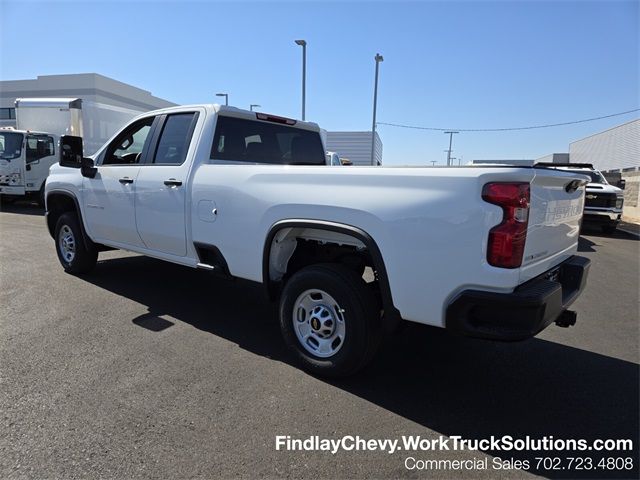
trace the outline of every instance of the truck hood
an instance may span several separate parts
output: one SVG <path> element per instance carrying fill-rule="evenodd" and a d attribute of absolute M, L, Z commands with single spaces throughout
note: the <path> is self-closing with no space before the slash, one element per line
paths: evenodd
<path fill-rule="evenodd" d="M 8 175 L 14 173 L 21 173 L 21 167 L 19 161 L 14 161 L 0 160 L 0 175 Z"/>
<path fill-rule="evenodd" d="M 591 190 L 592 191 L 604 192 L 609 193 L 623 194 L 623 190 L 617 187 L 608 184 L 594 183 L 590 183 L 586 185 L 587 191 Z"/>

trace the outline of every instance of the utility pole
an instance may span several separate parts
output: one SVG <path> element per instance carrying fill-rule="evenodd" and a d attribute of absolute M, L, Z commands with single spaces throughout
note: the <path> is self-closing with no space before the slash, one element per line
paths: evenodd
<path fill-rule="evenodd" d="M 450 136 L 449 147 L 447 155 L 447 166 L 450 166 L 451 160 L 452 144 L 452 140 L 453 134 L 457 134 L 460 132 L 456 131 L 445 131 L 444 133 L 449 135 Z"/>
<path fill-rule="evenodd" d="M 371 165 L 375 165 L 375 161 L 374 157 L 375 147 L 376 121 L 377 97 L 378 85 L 379 67 L 379 63 L 383 61 L 383 56 L 378 53 L 374 58 L 376 63 L 375 72 L 374 92 L 373 111 L 372 135 L 371 146 Z"/>

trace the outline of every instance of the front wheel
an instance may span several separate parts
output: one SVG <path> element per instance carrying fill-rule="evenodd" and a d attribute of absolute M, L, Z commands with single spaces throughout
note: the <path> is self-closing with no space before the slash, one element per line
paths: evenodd
<path fill-rule="evenodd" d="M 44 208 L 45 206 L 45 181 L 43 181 L 42 185 L 38 193 L 38 195 L 37 202 L 39 207 Z"/>
<path fill-rule="evenodd" d="M 381 337 L 379 304 L 374 294 L 361 277 L 351 269 L 341 265 L 327 264 L 319 264 L 306 267 L 295 273 L 286 284 L 281 297 L 279 314 L 281 329 L 285 342 L 303 368 L 314 374 L 332 377 L 346 376 L 354 373 L 366 365 L 372 358 L 377 348 Z"/>
<path fill-rule="evenodd" d="M 93 269 L 97 263 L 98 252 L 93 243 L 85 244 L 78 218 L 76 214 L 72 212 L 67 212 L 60 216 L 56 224 L 55 232 L 56 248 L 59 260 L 66 272 L 76 274 L 85 273 Z"/>

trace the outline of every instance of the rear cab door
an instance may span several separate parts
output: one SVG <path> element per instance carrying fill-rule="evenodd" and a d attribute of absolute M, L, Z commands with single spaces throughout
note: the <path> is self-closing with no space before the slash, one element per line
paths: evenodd
<path fill-rule="evenodd" d="M 187 226 L 186 222 L 189 174 L 192 166 L 195 149 L 194 133 L 199 120 L 204 120 L 205 109 L 195 108 L 190 110 L 171 112 L 159 116 L 158 122 L 144 163 L 141 167 L 136 180 L 135 218 L 137 231 L 146 248 L 160 253 L 183 257 L 187 255 Z"/>

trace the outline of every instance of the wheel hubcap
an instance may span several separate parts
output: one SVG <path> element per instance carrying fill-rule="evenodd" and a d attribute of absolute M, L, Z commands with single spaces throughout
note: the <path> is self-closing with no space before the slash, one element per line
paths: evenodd
<path fill-rule="evenodd" d="M 295 301 L 293 311 L 293 327 L 300 344 L 310 353 L 318 357 L 325 358 L 335 355 L 343 345 L 345 336 L 345 324 L 344 311 L 332 296 L 321 290 L 314 289 L 303 292 Z"/>
<path fill-rule="evenodd" d="M 67 263 L 71 263 L 75 256 L 76 248 L 75 238 L 73 233 L 69 226 L 65 225 L 61 228 L 59 235 L 59 246 L 60 252 L 62 256 Z"/>

